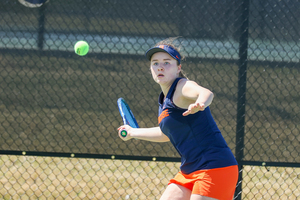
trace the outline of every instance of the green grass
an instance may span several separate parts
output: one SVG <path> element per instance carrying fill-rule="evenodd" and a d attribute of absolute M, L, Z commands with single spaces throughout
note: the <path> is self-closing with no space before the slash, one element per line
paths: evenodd
<path fill-rule="evenodd" d="M 178 171 L 180 163 L 166 162 L 157 162 L 135 161 L 70 158 L 36 157 L 28 156 L 9 156 L 3 155 L 0 159 L 0 199 L 6 199 L 85 199 L 158 199 L 166 187 L 168 182 Z M 247 200 L 256 199 L 296 199 L 300 194 L 299 187 L 300 183 L 299 179 L 300 169 L 296 168 L 268 167 L 269 171 L 264 167 L 245 166 L 243 170 L 243 189 L 242 198 Z"/>
<path fill-rule="evenodd" d="M 300 168 L 271 167 L 265 168 L 266 167 L 249 166 L 245 166 L 243 170 L 243 190 L 242 199 L 270 199 L 274 200 L 279 199 L 297 199 L 300 195 L 299 184 L 300 186 L 299 176 L 300 172 Z"/>
<path fill-rule="evenodd" d="M 0 199 L 21 199 L 23 198 L 36 199 L 126 199 L 127 194 L 132 199 L 157 199 L 165 188 L 170 178 L 172 178 L 179 168 L 179 163 L 152 162 L 140 161 L 104 160 L 96 159 L 60 158 L 21 156 L 1 156 L 0 180 L 1 184 L 0 189 Z"/>

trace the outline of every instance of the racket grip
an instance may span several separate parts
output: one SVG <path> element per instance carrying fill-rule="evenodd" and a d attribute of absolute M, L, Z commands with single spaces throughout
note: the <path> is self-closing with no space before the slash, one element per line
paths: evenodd
<path fill-rule="evenodd" d="M 122 131 L 121 129 L 120 135 L 125 138 L 127 136 L 127 132 L 124 128 Z"/>

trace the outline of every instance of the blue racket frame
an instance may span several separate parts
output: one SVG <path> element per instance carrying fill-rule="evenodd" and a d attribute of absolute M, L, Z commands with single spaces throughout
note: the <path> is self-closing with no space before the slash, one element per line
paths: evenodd
<path fill-rule="evenodd" d="M 138 124 L 129 106 L 123 98 L 119 98 L 117 101 L 118 106 L 120 114 L 122 118 L 123 122 L 124 125 L 128 125 L 134 128 L 139 128 Z M 127 131 L 126 130 L 122 130 L 121 132 L 121 136 L 124 137 L 128 136 L 127 135 Z"/>

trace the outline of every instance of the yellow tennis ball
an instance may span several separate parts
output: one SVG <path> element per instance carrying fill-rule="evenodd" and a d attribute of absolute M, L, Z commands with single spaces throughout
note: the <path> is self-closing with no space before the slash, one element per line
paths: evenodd
<path fill-rule="evenodd" d="M 75 45 L 74 47 L 75 53 L 81 56 L 83 56 L 87 54 L 89 50 L 89 46 L 87 42 L 83 41 L 78 41 Z"/>

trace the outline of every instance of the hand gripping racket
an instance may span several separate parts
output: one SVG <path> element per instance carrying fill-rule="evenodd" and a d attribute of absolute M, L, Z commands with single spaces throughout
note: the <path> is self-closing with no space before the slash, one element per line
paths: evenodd
<path fill-rule="evenodd" d="M 139 128 L 138 124 L 130 108 L 126 102 L 123 98 L 119 98 L 117 101 L 118 106 L 120 114 L 122 118 L 124 125 L 128 125 L 134 128 Z M 127 136 L 127 132 L 124 128 L 120 133 L 122 137 L 126 137 Z"/>

